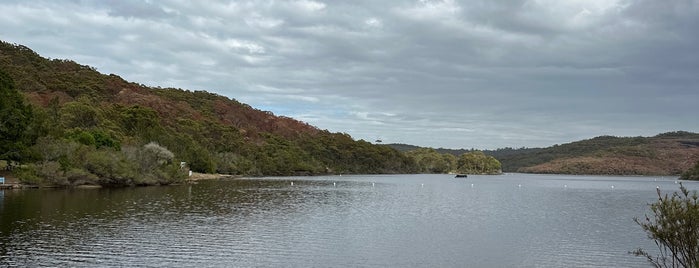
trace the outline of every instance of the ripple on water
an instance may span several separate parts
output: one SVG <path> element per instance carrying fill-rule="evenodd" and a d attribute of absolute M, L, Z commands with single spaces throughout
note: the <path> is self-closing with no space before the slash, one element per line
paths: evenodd
<path fill-rule="evenodd" d="M 277 266 L 423 267 L 646 267 L 645 261 L 625 253 L 640 246 L 652 249 L 644 234 L 633 224 L 632 217 L 643 215 L 646 203 L 654 200 L 656 181 L 639 179 L 559 176 L 514 175 L 498 177 L 473 176 L 466 180 L 455 180 L 451 177 L 426 175 L 396 176 L 359 176 L 257 179 L 213 182 L 169 187 L 154 187 L 100 191 L 102 197 L 61 196 L 63 201 L 82 205 L 46 211 L 26 218 L 18 217 L 8 233 L 0 234 L 0 266 L 163 266 L 192 267 L 211 266 L 226 267 Z M 13 200 L 5 195 L 4 206 L 13 206 Z M 617 187 L 612 191 L 608 185 L 611 181 Z M 37 196 L 49 200 L 52 196 Z"/>

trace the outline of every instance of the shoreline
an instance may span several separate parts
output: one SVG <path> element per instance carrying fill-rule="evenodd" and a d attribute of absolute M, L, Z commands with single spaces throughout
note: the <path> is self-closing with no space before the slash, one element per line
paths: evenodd
<path fill-rule="evenodd" d="M 6 179 L 5 184 L 0 184 L 0 190 L 12 190 L 48 188 L 83 189 L 96 189 L 108 187 L 109 186 L 90 184 L 86 184 L 71 186 L 36 185 L 24 184 L 19 181 L 16 177 L 12 176 L 10 172 L 1 172 L 0 175 Z M 243 178 L 243 175 L 215 174 L 199 173 L 193 172 L 191 176 L 189 176 L 179 183 L 171 184 L 169 185 L 195 184 L 201 181 L 212 180 L 235 179 Z M 157 186 L 155 185 L 145 185 L 148 186 Z M 166 185 L 156 185 L 159 186 L 168 186 Z M 135 187 L 141 187 L 140 185 Z"/>
<path fill-rule="evenodd" d="M 231 179 L 236 179 L 243 178 L 243 176 L 241 175 L 217 174 L 199 173 L 193 172 L 191 176 L 190 176 L 185 179 L 185 183 L 189 183 L 206 180 L 212 180 Z"/>
<path fill-rule="evenodd" d="M 32 189 L 42 188 L 91 189 L 95 189 L 109 187 L 100 185 L 88 184 L 69 186 L 34 185 L 27 184 L 23 184 L 15 177 L 11 175 L 7 177 L 7 172 L 1 172 L 0 175 L 3 175 L 7 180 L 5 184 L 0 185 L 0 190 L 9 190 Z M 510 172 L 503 172 L 498 174 L 468 174 L 471 175 L 494 176 L 505 176 L 513 174 L 555 176 L 560 175 L 567 176 L 618 177 L 668 177 L 668 179 L 680 180 L 678 175 L 625 175 L 603 174 L 567 174 L 545 173 Z M 217 174 L 199 173 L 193 172 L 191 176 L 186 177 L 183 181 L 168 185 L 196 184 L 200 181 L 237 179 L 246 177 L 241 175 Z M 168 186 L 166 185 L 144 185 L 136 187 L 149 186 Z M 451 173 L 442 173 L 445 175 L 456 175 Z M 300 177 L 308 177 L 306 176 L 297 176 Z M 288 176 L 292 178 L 296 176 Z"/>

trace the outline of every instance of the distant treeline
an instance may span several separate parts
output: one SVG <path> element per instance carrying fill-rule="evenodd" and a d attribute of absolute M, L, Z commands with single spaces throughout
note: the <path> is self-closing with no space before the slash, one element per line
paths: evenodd
<path fill-rule="evenodd" d="M 506 148 L 494 150 L 486 150 L 482 153 L 493 157 L 500 161 L 503 172 L 516 172 L 574 174 L 625 175 L 679 175 L 688 170 L 699 161 L 699 134 L 685 131 L 677 131 L 660 134 L 652 137 L 626 137 L 604 136 L 543 148 Z M 457 150 L 439 148 L 435 152 L 451 154 L 456 156 L 475 151 L 463 149 Z M 417 150 L 419 147 L 401 144 L 388 145 L 401 151 Z"/>

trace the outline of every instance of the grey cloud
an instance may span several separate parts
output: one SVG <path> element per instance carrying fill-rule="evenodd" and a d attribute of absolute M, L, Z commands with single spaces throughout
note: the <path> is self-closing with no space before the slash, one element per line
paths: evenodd
<path fill-rule="evenodd" d="M 442 147 L 491 148 L 510 146 L 544 146 L 600 135 L 650 135 L 673 130 L 699 131 L 694 100 L 699 99 L 699 55 L 694 51 L 699 45 L 699 36 L 694 33 L 699 24 L 698 1 L 607 0 L 603 1 L 451 1 L 310 1 L 170 1 L 3 1 L 0 11 L 8 15 L 0 19 L 0 24 L 11 26 L 0 34 L 0 39 L 27 45 L 46 57 L 73 59 L 136 82 L 150 85 L 210 90 L 280 114 L 295 117 L 325 129 L 349 133 L 356 138 Z"/>
<path fill-rule="evenodd" d="M 108 14 L 111 16 L 120 16 L 128 18 L 141 18 L 152 19 L 157 18 L 164 17 L 168 15 L 168 13 L 158 6 L 152 3 L 147 1 L 129 0 L 109 0 L 104 2 L 104 5 L 109 9 Z"/>

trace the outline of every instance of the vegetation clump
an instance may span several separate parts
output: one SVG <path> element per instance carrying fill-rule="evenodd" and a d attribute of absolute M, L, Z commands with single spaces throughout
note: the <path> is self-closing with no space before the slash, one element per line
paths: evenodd
<path fill-rule="evenodd" d="M 644 257 L 652 264 L 656 267 L 699 267 L 699 203 L 696 191 L 691 193 L 680 183 L 680 193 L 675 192 L 671 195 L 666 194 L 663 196 L 658 188 L 658 201 L 650 205 L 652 216 L 646 215 L 644 219 L 634 218 L 635 222 L 645 231 L 649 238 L 653 240 L 658 248 L 658 252 L 656 256 L 645 250 L 640 248 L 632 252 L 633 254 Z"/>
<path fill-rule="evenodd" d="M 17 170 L 16 174 L 23 183 L 37 185 L 64 186 L 91 185 L 110 185 L 114 186 L 170 184 L 184 181 L 186 175 L 184 170 L 174 163 L 174 155 L 167 149 L 154 143 L 150 143 L 140 147 L 125 147 L 119 150 L 109 147 L 100 148 L 90 145 L 78 143 L 74 141 L 49 137 L 41 137 L 30 149 L 36 158 L 36 161 L 23 165 L 21 169 Z"/>
<path fill-rule="evenodd" d="M 482 151 L 476 151 L 475 152 L 467 153 L 463 154 L 458 160 L 457 172 L 465 174 L 498 174 L 502 173 L 501 167 L 501 163 L 496 159 L 494 157 L 485 155 Z"/>
<path fill-rule="evenodd" d="M 185 162 L 193 172 L 230 174 L 251 176 L 274 175 L 302 175 L 364 173 L 413 173 L 417 171 L 412 159 L 389 147 L 352 139 L 349 135 L 321 130 L 300 121 L 255 109 L 234 99 L 203 91 L 193 91 L 171 88 L 150 87 L 125 81 L 118 76 L 101 74 L 94 69 L 69 60 L 45 59 L 26 47 L 0 41 L 0 152 L 0 161 L 16 168 L 14 174 L 25 183 L 42 185 L 69 186 L 83 184 L 118 185 L 167 184 L 180 181 L 184 172 L 179 169 L 179 162 Z"/>
<path fill-rule="evenodd" d="M 604 136 L 543 148 L 524 148 L 516 149 L 508 148 L 484 152 L 495 157 L 503 163 L 503 171 L 510 172 L 572 174 L 619 175 L 679 175 L 690 167 L 695 161 L 699 161 L 699 134 L 682 131 L 676 131 L 661 134 L 651 137 L 624 137 Z"/>
<path fill-rule="evenodd" d="M 16 90 L 13 80 L 5 73 L 0 70 L 0 160 L 7 160 L 11 168 L 13 162 L 21 161 L 31 140 L 27 135 L 27 131 L 30 125 L 33 115 L 31 106 L 25 103 L 24 97 Z"/>
<path fill-rule="evenodd" d="M 502 173 L 500 162 L 492 156 L 488 156 L 480 151 L 475 151 L 464 153 L 458 158 L 452 154 L 446 153 L 442 154 L 431 148 L 421 148 L 404 153 L 411 158 L 417 165 L 419 173 L 450 173 L 473 174 L 498 174 Z"/>

